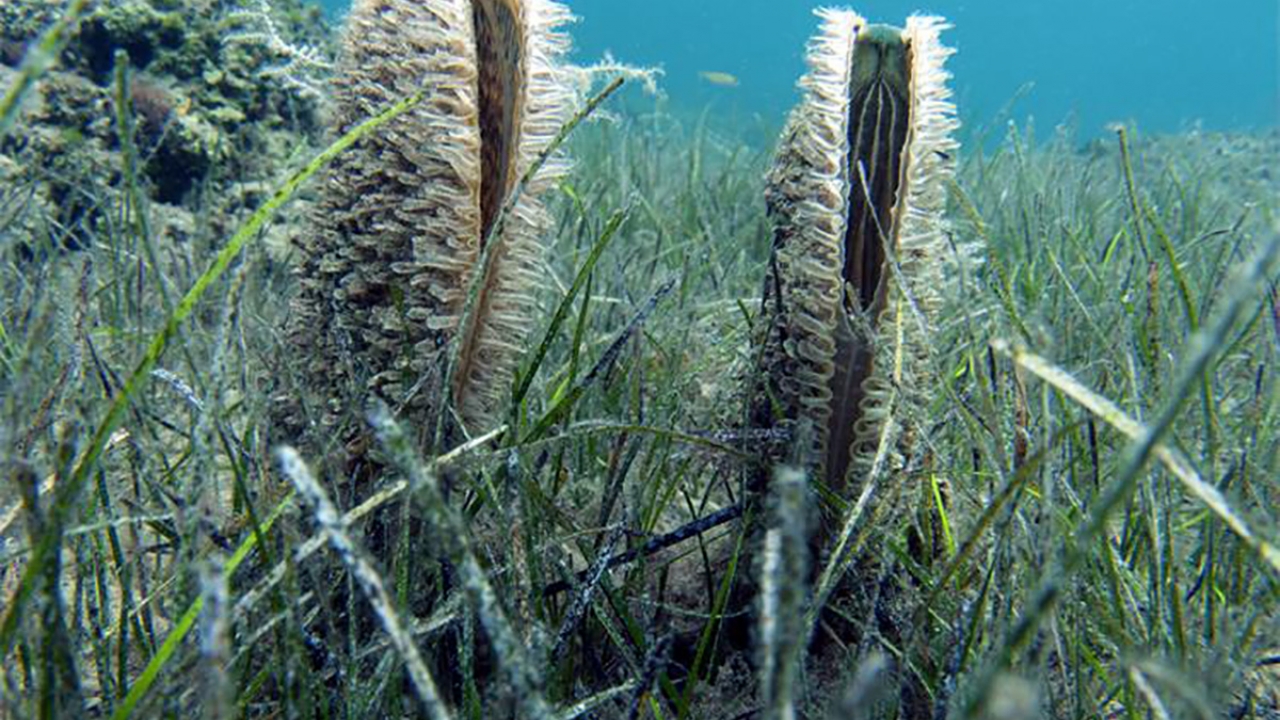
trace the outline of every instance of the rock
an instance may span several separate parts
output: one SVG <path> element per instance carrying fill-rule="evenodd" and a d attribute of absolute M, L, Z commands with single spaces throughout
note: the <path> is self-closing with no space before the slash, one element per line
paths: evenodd
<path fill-rule="evenodd" d="M 73 251 L 102 232 L 120 232 L 118 224 L 108 229 L 101 224 L 105 213 L 120 211 L 125 163 L 117 117 L 116 59 L 122 50 L 128 58 L 130 116 L 142 194 L 162 212 L 182 211 L 201 215 L 205 221 L 180 234 L 230 232 L 243 217 L 246 195 L 235 188 L 250 184 L 273 188 L 296 168 L 296 158 L 321 142 L 320 96 L 302 97 L 294 88 L 263 71 L 271 53 L 245 42 L 230 43 L 227 4 L 200 0 L 117 0 L 93 5 L 71 31 L 57 62 L 28 93 L 15 127 L 0 143 L 0 158 L 10 170 L 10 183 L 31 193 L 32 207 L 47 208 L 58 238 L 52 245 L 39 226 L 22 225 L 23 238 L 4 247 L 26 247 L 27 257 L 43 256 L 41 246 Z M 26 47 L 59 17 L 63 3 L 52 0 L 6 0 L 0 3 L 0 86 L 9 87 Z M 286 41 L 304 43 L 324 57 L 333 41 L 322 17 L 298 0 L 274 0 L 272 21 Z"/>

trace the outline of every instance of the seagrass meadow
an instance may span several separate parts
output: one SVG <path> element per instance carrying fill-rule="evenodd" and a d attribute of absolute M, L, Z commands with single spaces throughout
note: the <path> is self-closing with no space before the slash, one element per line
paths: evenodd
<path fill-rule="evenodd" d="M 654 76 L 612 62 L 585 71 L 562 57 L 561 28 L 557 3 L 482 0 L 421 6 L 387 25 L 366 1 L 365 38 L 441 22 L 447 4 L 472 36 L 420 43 L 425 74 L 452 88 L 440 97 L 369 43 L 347 48 L 320 13 L 299 3 L 12 2 L 0 11 L 0 718 L 705 718 L 1280 719 L 1280 129 L 1147 134 L 1140 126 L 1040 128 L 1010 112 L 955 120 L 946 91 L 946 28 L 940 21 L 827 13 L 815 19 L 806 91 L 791 118 L 766 121 L 769 144 L 640 88 Z M 513 63 L 504 44 L 536 50 L 547 65 Z M 550 108 L 541 85 L 562 81 L 564 107 Z M 831 263 L 809 257 L 806 243 L 836 247 Z M 508 142 L 524 120 L 535 146 Z M 415 117 L 432 124 L 426 140 L 408 133 Z M 454 116 L 476 119 L 470 130 L 440 125 Z M 803 142 L 826 138 L 837 162 Z M 422 245 L 449 251 L 403 260 Z M 894 203 L 915 193 L 914 216 Z"/>

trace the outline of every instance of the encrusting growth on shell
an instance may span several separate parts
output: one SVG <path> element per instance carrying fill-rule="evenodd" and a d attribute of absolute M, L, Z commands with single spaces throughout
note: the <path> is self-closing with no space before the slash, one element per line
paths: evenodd
<path fill-rule="evenodd" d="M 759 353 L 761 368 L 751 400 L 750 421 L 755 428 L 782 428 L 790 432 L 789 455 L 778 448 L 770 459 L 798 464 L 839 497 L 856 481 L 850 469 L 866 470 L 893 454 L 894 425 L 926 379 L 928 323 L 938 308 L 946 280 L 946 225 L 943 216 L 947 180 L 952 176 L 956 123 L 943 63 L 952 51 L 940 44 L 941 18 L 911 17 L 903 29 L 872 25 L 850 10 L 821 10 L 822 29 L 807 51 L 810 70 L 801 82 L 805 97 L 789 119 L 766 190 L 769 213 L 774 223 L 773 249 L 765 285 Z"/>
<path fill-rule="evenodd" d="M 543 234 L 551 219 L 538 198 L 564 174 L 566 161 L 553 157 L 530 179 L 491 241 L 498 243 L 465 328 L 461 314 L 484 245 L 521 179 L 577 107 L 577 91 L 560 62 L 569 42 L 556 28 L 572 19 L 566 7 L 549 0 L 356 0 L 349 17 L 335 91 L 335 129 L 342 133 L 390 104 L 427 87 L 430 93 L 423 103 L 338 158 L 331 167 L 308 236 L 301 239 L 300 292 L 294 303 L 287 337 L 301 359 L 304 381 L 329 403 L 310 419 L 333 424 L 345 413 L 362 411 L 370 394 L 409 413 L 424 428 L 440 412 L 448 344 L 459 343 L 452 392 L 458 416 L 467 432 L 483 431 L 495 423 L 530 326 Z"/>

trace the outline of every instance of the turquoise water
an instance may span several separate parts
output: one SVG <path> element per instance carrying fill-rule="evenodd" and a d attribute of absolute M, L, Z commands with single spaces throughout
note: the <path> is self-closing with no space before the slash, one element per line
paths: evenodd
<path fill-rule="evenodd" d="M 1200 125 L 1212 130 L 1251 129 L 1280 125 L 1280 3 L 1276 0 L 1219 0 L 1210 4 L 1180 0 L 938 0 L 925 5 L 899 0 L 879 0 L 851 5 L 872 22 L 899 24 L 910 12 L 940 13 L 956 26 L 943 37 L 959 51 L 950 64 L 962 117 L 970 127 L 997 126 L 1006 116 L 1021 123 L 1032 117 L 1042 133 L 1065 122 L 1075 126 L 1082 138 L 1100 134 L 1111 121 L 1133 121 L 1146 132 L 1178 132 Z M 568 3 L 581 21 L 572 29 L 578 62 L 589 62 L 610 49 L 619 60 L 665 68 L 663 83 L 674 111 L 700 112 L 704 108 L 721 119 L 767 127 L 778 126 L 796 96 L 795 81 L 803 71 L 804 44 L 818 25 L 807 0 L 578 0 Z M 740 81 L 736 87 L 718 86 L 699 77 L 702 71 L 728 72 Z M 336 14 L 345 9 L 340 0 L 324 0 Z"/>

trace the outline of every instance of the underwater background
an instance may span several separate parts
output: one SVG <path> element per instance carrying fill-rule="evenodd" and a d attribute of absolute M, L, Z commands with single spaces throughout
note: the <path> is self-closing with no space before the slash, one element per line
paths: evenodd
<path fill-rule="evenodd" d="M 1146 132 L 1177 132 L 1197 125 L 1209 130 L 1252 129 L 1275 125 L 1280 114 L 1280 3 L 1270 0 L 1222 0 L 1209 4 L 1184 0 L 1090 0 L 948 1 L 881 0 L 869 2 L 825 4 L 851 7 L 872 22 L 899 25 L 912 13 L 941 14 L 955 26 L 943 39 L 958 51 L 950 64 L 961 119 L 974 130 L 1010 109 L 1008 119 L 1033 118 L 1041 128 L 1074 123 L 1081 140 L 1097 136 L 1112 122 L 1133 122 Z M 806 0 L 577 0 L 568 3 L 580 22 L 572 29 L 578 61 L 590 61 L 610 50 L 620 61 L 664 68 L 663 86 L 675 113 L 699 111 L 708 104 L 718 119 L 748 130 L 778 127 L 798 96 L 794 86 L 803 71 L 803 48 L 818 24 Z M 350 4 L 345 0 L 320 0 L 332 17 L 340 16 Z M 735 87 L 709 81 L 699 73 L 726 73 L 739 82 Z"/>
<path fill-rule="evenodd" d="M 865 720 L 1177 718 L 1280 719 L 1280 54 L 1278 0 L 1078 0 L 572 0 L 572 64 L 625 63 L 593 74 L 595 101 L 529 133 L 564 150 L 504 195 L 498 147 L 529 157 L 547 148 L 492 122 L 500 94 L 464 42 L 432 35 L 444 0 L 367 0 L 354 59 L 340 51 L 346 5 L 322 0 L 0 0 L 0 720 L 34 717 L 704 719 L 861 718 Z M 960 131 L 916 134 L 921 151 L 858 158 L 859 173 L 906 159 L 910 192 L 894 207 L 833 199 L 800 133 L 778 143 L 822 4 L 850 5 L 872 22 L 899 25 L 913 12 L 942 14 Z M 780 321 L 839 280 L 824 273 L 815 293 L 779 294 L 786 272 L 836 267 L 788 250 L 799 229 L 824 234 L 833 210 L 857 221 L 840 252 L 878 236 L 909 252 L 880 258 L 875 288 L 905 288 L 901 303 L 855 323 L 875 355 L 849 430 L 879 434 L 858 495 L 776 463 L 787 441 L 806 454 L 772 390 L 806 380 L 777 357 L 841 338 Z M 485 109 L 461 133 L 421 110 L 455 107 L 451 86 L 416 74 L 428 58 L 475 79 Z M 502 81 L 531 106 L 557 89 Z M 646 93 L 635 67 L 664 69 L 658 97 Z M 474 13 L 533 0 L 464 0 Z M 518 53 L 494 53 L 484 64 L 508 71 Z M 477 373 L 457 371 L 464 342 Z"/>

